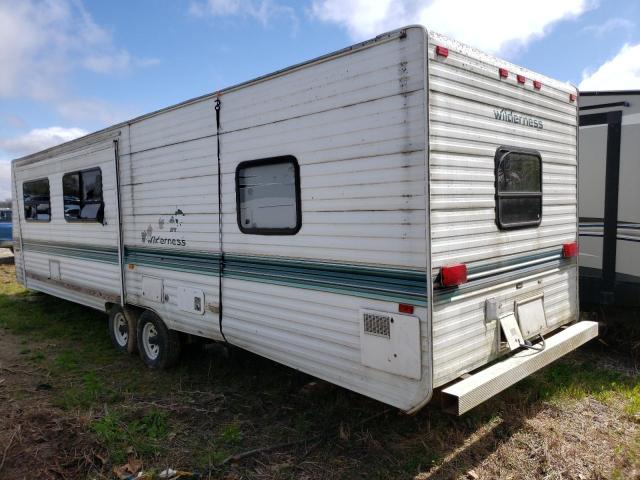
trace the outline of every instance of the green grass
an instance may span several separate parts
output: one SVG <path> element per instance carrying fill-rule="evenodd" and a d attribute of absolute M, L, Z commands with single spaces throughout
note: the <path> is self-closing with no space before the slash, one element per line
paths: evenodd
<path fill-rule="evenodd" d="M 407 478 L 441 465 L 449 453 L 485 425 L 498 425 L 476 449 L 478 462 L 510 437 L 510 428 L 519 429 L 528 416 L 549 404 L 559 407 L 589 397 L 605 404 L 637 422 L 640 415 L 640 386 L 636 379 L 597 365 L 587 357 L 571 356 L 556 362 L 459 419 L 441 413 L 435 405 L 410 418 L 390 408 L 389 413 L 362 427 L 358 422 L 387 407 L 346 390 L 331 387 L 300 393 L 310 378 L 257 356 L 241 353 L 228 358 L 187 346 L 180 366 L 164 373 L 146 368 L 137 357 L 119 353 L 110 345 L 105 314 L 49 296 L 28 292 L 11 281 L 3 281 L 11 270 L 0 268 L 0 327 L 20 336 L 19 354 L 44 376 L 53 389 L 44 393 L 64 416 L 87 419 L 86 427 L 97 443 L 97 450 L 108 458 L 107 470 L 134 455 L 145 460 L 145 468 L 171 461 L 173 467 L 183 466 L 194 469 L 217 464 L 234 453 L 293 440 L 311 438 L 329 428 L 330 438 L 305 457 L 301 455 L 305 448 L 289 449 L 271 457 L 259 457 L 269 467 L 258 474 L 250 473 L 261 465 L 248 462 L 227 468 L 239 472 L 239 477 L 262 478 L 330 477 Z M 640 466 L 640 436 L 619 451 L 626 463 Z M 19 391 L 12 393 L 13 399 L 28 399 L 33 392 Z M 321 470 L 304 471 L 306 460 Z M 619 468 L 622 479 L 628 467 Z M 244 472 L 241 465 L 253 465 Z"/>
<path fill-rule="evenodd" d="M 159 457 L 166 451 L 163 441 L 169 432 L 168 412 L 151 410 L 141 418 L 129 418 L 119 411 L 114 410 L 92 423 L 91 428 L 107 448 L 111 461 L 116 464 L 122 463 L 131 455 Z"/>

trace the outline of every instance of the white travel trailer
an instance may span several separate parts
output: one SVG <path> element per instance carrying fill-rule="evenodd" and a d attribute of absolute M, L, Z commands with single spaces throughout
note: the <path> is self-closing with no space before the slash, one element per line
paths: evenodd
<path fill-rule="evenodd" d="M 577 321 L 577 109 L 575 88 L 489 56 L 420 27 L 407 27 L 328 55 L 121 124 L 13 162 L 16 262 L 18 281 L 31 288 L 109 312 L 109 330 L 115 345 L 122 350 L 137 348 L 148 366 L 166 367 L 176 360 L 184 334 L 224 341 L 412 413 L 430 401 L 434 388 L 449 385 L 442 393 L 450 409 L 460 414 L 597 335 L 596 323 Z"/>
<path fill-rule="evenodd" d="M 580 124 L 579 149 L 581 164 L 579 180 L 580 198 L 579 206 L 581 247 L 580 256 L 580 280 L 581 298 L 582 302 L 640 306 L 640 189 L 640 90 L 632 91 L 586 91 L 580 93 Z"/>

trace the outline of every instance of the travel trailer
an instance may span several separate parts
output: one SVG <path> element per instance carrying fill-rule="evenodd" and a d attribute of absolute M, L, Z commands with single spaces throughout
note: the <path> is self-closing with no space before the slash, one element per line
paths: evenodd
<path fill-rule="evenodd" d="M 581 91 L 579 100 L 580 122 L 579 148 L 580 162 L 579 189 L 580 245 L 580 286 L 582 302 L 640 306 L 640 189 L 640 91 Z"/>
<path fill-rule="evenodd" d="M 185 335 L 203 337 L 234 345 L 409 412 L 420 410 L 440 387 L 446 407 L 459 415 L 597 335 L 597 324 L 578 320 L 577 229 L 577 92 L 574 87 L 511 64 L 414 25 L 257 79 L 149 114 L 12 162 L 17 277 L 24 286 L 108 312 L 112 343 L 122 351 L 138 351 L 148 367 L 168 367 L 176 361 Z"/>

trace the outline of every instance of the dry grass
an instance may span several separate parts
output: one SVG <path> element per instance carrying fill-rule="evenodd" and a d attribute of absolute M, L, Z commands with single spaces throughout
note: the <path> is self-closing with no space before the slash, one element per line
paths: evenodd
<path fill-rule="evenodd" d="M 109 344 L 104 315 L 52 297 L 26 292 L 13 282 L 13 267 L 0 265 L 0 478 L 113 478 L 113 469 L 137 458 L 148 473 L 168 467 L 200 472 L 203 478 L 250 479 L 381 478 L 446 479 L 450 478 L 559 479 L 640 478 L 640 388 L 634 364 L 621 354 L 609 355 L 610 348 L 594 343 L 552 365 L 459 419 L 445 415 L 433 404 L 411 418 L 354 393 L 321 382 L 251 354 L 214 346 L 190 345 L 180 365 L 167 373 L 148 370 L 137 358 L 116 353 Z M 292 441 L 300 443 L 259 453 L 222 467 L 214 467 L 231 454 Z"/>

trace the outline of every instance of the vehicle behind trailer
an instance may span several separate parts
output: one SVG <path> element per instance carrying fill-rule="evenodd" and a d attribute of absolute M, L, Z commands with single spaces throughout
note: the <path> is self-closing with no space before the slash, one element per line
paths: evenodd
<path fill-rule="evenodd" d="M 592 304 L 596 303 L 640 306 L 640 191 L 637 186 L 640 182 L 640 91 L 586 91 L 580 93 L 580 135 L 579 150 L 581 163 L 580 174 L 580 235 L 581 239 L 580 266 L 581 301 Z"/>
<path fill-rule="evenodd" d="M 183 338 L 188 335 L 226 342 L 412 413 L 430 401 L 434 388 L 442 388 L 447 408 L 460 414 L 597 335 L 594 322 L 578 322 L 577 259 L 577 89 L 498 59 L 420 27 L 408 27 L 293 67 L 149 114 L 13 162 L 17 224 L 17 277 L 26 286 L 108 312 L 111 340 L 121 351 L 138 351 L 148 367 L 170 367 L 178 358 Z"/>
<path fill-rule="evenodd" d="M 13 249 L 12 222 L 12 210 L 9 208 L 0 208 L 0 248 L 6 248 Z"/>

